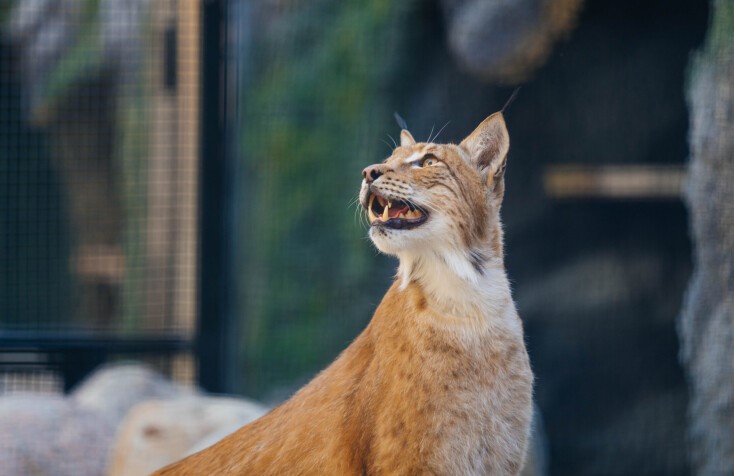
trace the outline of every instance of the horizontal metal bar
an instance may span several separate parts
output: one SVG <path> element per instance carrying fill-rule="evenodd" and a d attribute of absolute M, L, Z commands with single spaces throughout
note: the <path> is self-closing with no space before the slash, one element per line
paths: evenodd
<path fill-rule="evenodd" d="M 102 351 L 106 353 L 138 353 L 143 354 L 150 353 L 167 354 L 193 350 L 194 345 L 192 339 L 180 335 L 164 334 L 124 335 L 105 334 L 89 332 L 11 331 L 0 331 L 0 352 L 36 351 L 45 352 Z"/>
<path fill-rule="evenodd" d="M 559 165 L 546 168 L 543 179 L 546 194 L 553 198 L 597 198 L 615 200 L 679 200 L 682 196 L 682 191 L 686 173 L 685 167 L 681 165 L 631 164 L 627 165 Z"/>

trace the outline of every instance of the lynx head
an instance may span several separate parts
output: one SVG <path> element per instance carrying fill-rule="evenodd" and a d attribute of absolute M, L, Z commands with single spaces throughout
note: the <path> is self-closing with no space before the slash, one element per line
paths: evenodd
<path fill-rule="evenodd" d="M 400 135 L 401 143 L 387 160 L 364 168 L 360 201 L 368 216 L 370 224 L 369 236 L 380 251 L 400 258 L 402 268 L 404 260 L 411 262 L 439 258 L 458 274 L 481 273 L 486 262 L 502 263 L 502 235 L 499 212 L 504 190 L 503 176 L 509 144 L 509 137 L 502 113 L 498 112 L 488 117 L 467 137 L 458 145 L 451 144 L 417 143 L 409 132 L 403 128 Z"/>

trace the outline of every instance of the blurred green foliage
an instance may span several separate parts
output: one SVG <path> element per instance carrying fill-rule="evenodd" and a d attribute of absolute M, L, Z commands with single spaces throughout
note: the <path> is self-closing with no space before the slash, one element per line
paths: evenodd
<path fill-rule="evenodd" d="M 381 139 L 398 128 L 392 119 L 390 86 L 402 70 L 400 61 L 407 8 L 386 0 L 355 1 L 322 0 L 314 2 L 299 2 L 255 30 L 252 52 L 248 58 L 252 73 L 243 78 L 242 158 L 245 196 L 240 217 L 243 254 L 240 258 L 242 327 L 238 348 L 244 361 L 241 392 L 262 397 L 271 389 L 299 383 L 330 362 L 363 328 L 388 285 L 394 266 L 379 258 L 368 240 L 363 218 L 354 201 L 360 188 L 362 168 L 390 154 Z"/>
<path fill-rule="evenodd" d="M 56 103 L 62 101 L 72 94 L 73 90 L 86 80 L 99 75 L 103 66 L 104 62 L 100 36 L 100 25 L 98 19 L 98 11 L 100 7 L 100 0 L 84 0 L 81 5 L 77 32 L 72 45 L 60 58 L 43 82 L 42 95 L 45 108 L 54 107 Z"/>
<path fill-rule="evenodd" d="M 732 33 L 734 30 L 734 3 L 724 0 L 719 0 L 715 2 L 716 10 L 716 14 L 712 15 L 711 24 L 711 28 L 708 37 L 708 50 L 713 54 L 726 54 L 732 46 Z"/>

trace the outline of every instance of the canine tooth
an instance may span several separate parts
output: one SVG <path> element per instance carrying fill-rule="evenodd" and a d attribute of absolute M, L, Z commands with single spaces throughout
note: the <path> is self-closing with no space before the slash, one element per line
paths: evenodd
<path fill-rule="evenodd" d="M 373 211 L 372 207 L 374 200 L 375 202 L 376 195 L 372 194 L 369 201 L 368 208 L 368 216 L 371 224 L 373 222 L 378 218 L 376 214 Z M 380 202 L 379 198 L 378 200 L 378 204 Z"/>
<path fill-rule="evenodd" d="M 387 221 L 389 217 L 388 213 L 389 211 L 390 205 L 389 201 L 388 203 L 383 210 L 382 219 L 383 221 Z"/>

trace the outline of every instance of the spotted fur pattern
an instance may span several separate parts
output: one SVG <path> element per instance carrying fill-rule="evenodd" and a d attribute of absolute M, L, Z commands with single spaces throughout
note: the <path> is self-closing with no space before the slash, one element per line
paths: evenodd
<path fill-rule="evenodd" d="M 406 130 L 401 133 L 401 145 L 379 166 L 380 176 L 363 184 L 359 200 L 367 208 L 370 193 L 415 204 L 429 213 L 426 222 L 408 231 L 372 225 L 370 235 L 377 248 L 400 259 L 398 275 L 364 332 L 327 368 L 283 405 L 205 450 L 158 472 L 167 475 L 237 474 L 280 475 L 421 475 L 516 475 L 521 470 L 527 446 L 531 413 L 532 376 L 524 344 L 522 325 L 512 300 L 504 267 L 499 209 L 504 189 L 503 174 L 509 140 L 501 113 L 490 116 L 460 145 L 417 144 Z M 430 167 L 419 166 L 426 156 L 434 157 Z"/>

